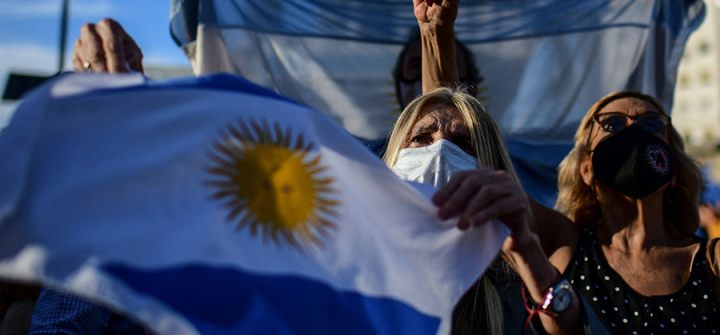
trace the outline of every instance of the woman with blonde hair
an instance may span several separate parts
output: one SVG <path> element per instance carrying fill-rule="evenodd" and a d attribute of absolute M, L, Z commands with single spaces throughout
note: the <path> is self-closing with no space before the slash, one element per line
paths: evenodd
<path fill-rule="evenodd" d="M 720 331 L 720 319 L 715 317 L 718 285 L 717 240 L 707 241 L 694 236 L 699 224 L 698 200 L 702 185 L 700 171 L 684 150 L 682 139 L 672 125 L 661 103 L 652 97 L 635 91 L 619 91 L 605 96 L 590 108 L 575 136 L 575 147 L 560 165 L 558 209 L 575 223 L 559 222 L 556 239 L 566 243 L 549 258 L 581 292 L 609 331 L 616 334 L 711 334 Z"/>
<path fill-rule="evenodd" d="M 519 183 L 497 127 L 492 119 L 476 99 L 458 89 L 440 88 L 419 97 L 409 104 L 396 123 L 383 161 L 402 179 L 434 185 L 439 188 L 431 200 L 439 207 L 438 215 L 444 219 L 459 215 L 457 227 L 464 230 L 497 219 L 509 227 L 512 233 L 503 244 L 503 257 L 498 257 L 490 269 L 463 298 L 456 307 L 453 319 L 453 334 L 480 334 L 523 333 L 525 319 L 523 295 L 529 302 L 540 301 L 541 305 L 530 308 L 530 317 L 540 314 L 539 323 L 534 324 L 549 333 L 583 333 L 584 316 L 581 299 L 567 281 L 563 279 L 544 254 L 538 238 L 530 229 L 530 203 Z M 522 280 L 527 290 L 521 294 L 518 278 Z"/>
<path fill-rule="evenodd" d="M 440 141 L 449 141 L 442 138 L 438 139 L 434 138 L 439 136 L 448 137 L 456 152 L 449 151 L 458 161 L 465 157 L 465 162 L 454 164 L 461 169 L 472 169 L 481 166 L 502 170 L 515 182 L 519 182 L 495 123 L 476 99 L 458 89 L 438 88 L 432 92 L 412 101 L 398 119 L 391 134 L 383 160 L 390 167 L 403 179 L 442 186 L 456 170 L 452 166 L 444 171 L 442 166 L 427 166 L 423 171 L 430 171 L 428 175 L 421 173 L 414 173 L 413 166 L 405 166 L 402 159 L 400 166 L 395 167 L 402 148 L 420 148 L 434 144 L 435 140 Z M 491 275 L 484 275 L 458 306 L 455 313 L 454 329 L 455 333 L 467 334 L 478 329 L 487 329 L 489 334 L 501 334 L 503 329 L 503 308 L 500 296 L 495 286 L 496 279 L 502 279 L 507 283 L 513 280 L 517 281 L 516 277 L 505 261 L 498 257 L 492 266 Z M 462 128 L 455 125 L 447 134 L 433 135 L 432 130 L 445 131 L 432 123 L 442 116 L 438 111 L 451 110 L 459 111 Z M 428 114 L 433 115 L 431 122 L 423 120 Z M 485 302 L 480 306 L 475 305 L 475 301 Z M 452 147 L 448 144 L 437 142 L 446 147 Z M 420 127 L 414 127 L 421 119 Z M 414 164 L 417 160 L 408 161 Z"/>

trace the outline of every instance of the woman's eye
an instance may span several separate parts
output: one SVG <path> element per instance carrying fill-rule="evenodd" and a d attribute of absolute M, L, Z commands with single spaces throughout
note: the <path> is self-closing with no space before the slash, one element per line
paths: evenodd
<path fill-rule="evenodd" d="M 624 128 L 625 124 L 617 122 L 613 122 L 606 124 L 606 125 L 605 129 L 612 132 L 618 131 Z"/>
<path fill-rule="evenodd" d="M 422 135 L 417 135 L 411 138 L 411 142 L 416 143 L 427 143 L 427 139 Z"/>

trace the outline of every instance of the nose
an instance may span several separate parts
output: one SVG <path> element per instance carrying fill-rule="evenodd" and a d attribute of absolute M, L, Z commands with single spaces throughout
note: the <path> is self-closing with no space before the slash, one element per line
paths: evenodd
<path fill-rule="evenodd" d="M 441 129 L 439 129 L 433 133 L 433 142 L 438 140 L 442 139 L 450 141 L 451 139 L 451 135 Z"/>

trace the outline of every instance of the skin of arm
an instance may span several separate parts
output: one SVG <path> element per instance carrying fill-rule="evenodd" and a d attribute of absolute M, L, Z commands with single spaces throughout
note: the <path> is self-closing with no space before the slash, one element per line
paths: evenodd
<path fill-rule="evenodd" d="M 431 2 L 424 0 L 413 0 L 415 8 L 414 12 L 417 19 L 421 34 L 422 56 L 422 81 L 423 95 L 443 85 L 454 84 L 459 82 L 454 31 L 454 22 L 457 16 L 459 0 L 446 0 Z"/>
<path fill-rule="evenodd" d="M 579 230 L 578 226 L 565 216 L 558 212 L 539 203 L 530 197 L 528 197 L 535 219 L 536 226 L 534 231 L 538 238 L 543 251 L 553 265 L 562 273 L 570 262 L 577 244 L 579 234 Z"/>

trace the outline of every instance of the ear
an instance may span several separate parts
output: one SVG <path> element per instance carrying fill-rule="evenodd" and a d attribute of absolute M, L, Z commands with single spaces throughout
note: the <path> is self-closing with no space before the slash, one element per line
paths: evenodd
<path fill-rule="evenodd" d="M 582 177 L 585 184 L 591 187 L 594 185 L 594 171 L 592 167 L 592 161 L 589 155 L 584 155 L 580 163 L 580 172 Z"/>

